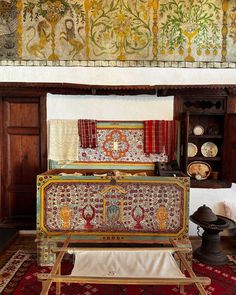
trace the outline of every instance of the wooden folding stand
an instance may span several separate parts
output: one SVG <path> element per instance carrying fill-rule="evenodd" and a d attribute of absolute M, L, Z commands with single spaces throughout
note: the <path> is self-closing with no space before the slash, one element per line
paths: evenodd
<path fill-rule="evenodd" d="M 56 293 L 57 295 L 61 294 L 61 283 L 76 283 L 103 284 L 115 284 L 138 285 L 178 285 L 180 288 L 180 294 L 184 294 L 184 286 L 187 285 L 194 284 L 198 290 L 200 295 L 208 295 L 203 286 L 208 285 L 212 282 L 208 277 L 200 277 L 196 276 L 191 267 L 185 258 L 185 254 L 191 251 L 189 248 L 181 248 L 177 246 L 174 240 L 170 240 L 171 248 L 164 248 L 165 250 L 168 249 L 173 251 L 176 255 L 179 261 L 179 266 L 181 271 L 187 273 L 187 277 L 181 278 L 155 278 L 145 277 L 141 278 L 131 277 L 97 277 L 81 276 L 61 275 L 61 263 L 65 253 L 69 251 L 75 252 L 84 251 L 99 251 L 97 250 L 116 251 L 123 250 L 130 251 L 139 250 L 143 248 L 69 248 L 70 240 L 70 236 L 68 236 L 63 245 L 63 247 L 54 249 L 57 254 L 57 258 L 51 271 L 49 274 L 38 274 L 38 279 L 42 281 L 42 288 L 41 295 L 47 295 L 52 283 L 55 282 L 56 284 Z M 155 250 L 163 250 L 163 248 L 149 248 L 145 247 L 144 250 L 152 251 Z"/>

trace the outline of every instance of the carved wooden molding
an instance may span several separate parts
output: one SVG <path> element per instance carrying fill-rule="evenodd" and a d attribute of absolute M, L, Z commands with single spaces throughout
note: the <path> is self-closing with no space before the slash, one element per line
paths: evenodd
<path fill-rule="evenodd" d="M 2 95 L 6 95 L 10 93 L 16 92 L 17 95 L 21 90 L 21 94 L 31 92 L 35 94 L 37 93 L 41 95 L 48 92 L 56 94 L 87 95 L 138 95 L 142 94 L 162 96 L 175 95 L 179 94 L 182 95 L 189 95 L 193 98 L 196 94 L 199 98 L 199 93 L 204 96 L 225 96 L 229 94 L 236 94 L 236 85 L 226 85 L 222 84 L 212 85 L 96 85 L 65 83 L 36 83 L 14 82 L 0 82 L 0 88 Z"/>

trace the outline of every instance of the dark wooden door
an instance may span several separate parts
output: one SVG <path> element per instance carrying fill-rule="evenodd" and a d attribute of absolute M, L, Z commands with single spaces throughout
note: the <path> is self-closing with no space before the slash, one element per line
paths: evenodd
<path fill-rule="evenodd" d="M 21 225 L 26 228 L 33 228 L 35 223 L 36 209 L 36 175 L 45 170 L 46 170 L 46 137 L 45 98 L 41 97 L 8 97 L 1 97 L 1 109 L 2 119 L 1 123 L 2 127 L 1 146 L 1 201 L 1 223 L 9 224 Z"/>

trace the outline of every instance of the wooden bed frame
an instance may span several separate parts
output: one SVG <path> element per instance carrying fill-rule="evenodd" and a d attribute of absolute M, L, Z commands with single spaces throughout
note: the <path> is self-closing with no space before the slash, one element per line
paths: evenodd
<path fill-rule="evenodd" d="M 179 262 L 179 267 L 181 271 L 187 273 L 187 278 L 151 278 L 145 277 L 141 278 L 131 277 L 97 277 L 81 276 L 61 275 L 61 263 L 65 254 L 69 251 L 73 251 L 76 252 L 85 250 L 88 251 L 100 250 L 113 251 L 120 250 L 121 248 L 80 248 L 70 248 L 69 245 L 71 242 L 71 235 L 68 235 L 62 247 L 58 247 L 52 250 L 57 254 L 57 258 L 49 274 L 38 274 L 38 279 L 42 281 L 42 288 L 41 295 L 48 295 L 48 293 L 52 283 L 55 282 L 56 284 L 56 294 L 59 295 L 61 294 L 61 283 L 63 282 L 68 284 L 73 283 L 79 283 L 86 284 L 84 283 L 95 284 L 112 284 L 135 285 L 178 285 L 180 289 L 180 294 L 184 294 L 184 286 L 187 285 L 194 284 L 198 290 L 200 295 L 208 295 L 204 288 L 205 285 L 209 285 L 211 282 L 210 278 L 206 277 L 200 277 L 196 276 L 188 262 L 186 258 L 187 253 L 188 253 L 192 250 L 188 248 L 178 247 L 173 239 L 169 240 L 170 247 L 164 249 L 171 249 L 175 254 L 176 258 Z M 149 248 L 145 247 L 144 250 L 149 250 L 149 251 L 162 249 L 164 248 Z M 133 251 L 138 248 L 122 248 L 128 251 Z"/>

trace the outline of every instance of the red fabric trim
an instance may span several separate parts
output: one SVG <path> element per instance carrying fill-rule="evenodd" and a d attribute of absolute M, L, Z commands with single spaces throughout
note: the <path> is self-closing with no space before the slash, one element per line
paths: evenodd
<path fill-rule="evenodd" d="M 168 161 L 175 159 L 175 152 L 177 137 L 177 121 L 171 120 L 146 120 L 148 121 L 144 121 L 144 152 L 149 154 L 150 153 L 165 153 L 168 157 Z"/>
<path fill-rule="evenodd" d="M 97 121 L 95 120 L 83 119 L 79 119 L 78 122 L 78 131 L 80 139 L 80 146 L 83 148 L 96 148 L 97 146 Z"/>

